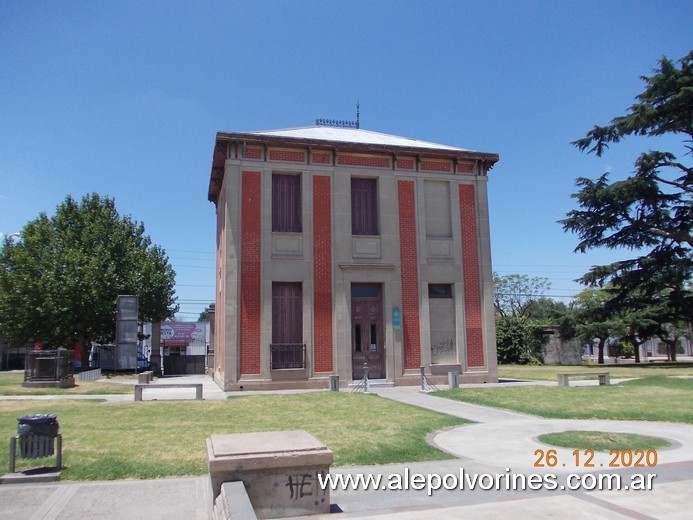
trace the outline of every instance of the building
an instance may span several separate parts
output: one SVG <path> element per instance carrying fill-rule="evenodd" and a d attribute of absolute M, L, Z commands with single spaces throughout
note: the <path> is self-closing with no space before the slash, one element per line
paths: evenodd
<path fill-rule="evenodd" d="M 460 371 L 460 383 L 496 382 L 497 376 L 487 193 L 487 173 L 498 160 L 498 154 L 478 152 L 354 128 L 319 126 L 252 133 L 217 133 L 208 196 L 217 208 L 217 257 L 214 379 L 224 390 L 275 388 L 327 388 L 330 375 L 338 375 L 342 386 L 362 378 L 367 367 L 369 378 L 392 384 L 419 384 L 421 366 L 433 382 L 447 381 L 447 372 Z"/>

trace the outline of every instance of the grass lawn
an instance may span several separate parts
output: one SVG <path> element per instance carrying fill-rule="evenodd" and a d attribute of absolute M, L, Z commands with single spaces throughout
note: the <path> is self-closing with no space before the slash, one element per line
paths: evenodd
<path fill-rule="evenodd" d="M 508 409 L 520 412 L 551 418 L 667 421 L 693 424 L 693 407 L 690 402 L 693 391 L 693 379 L 681 379 L 662 376 L 652 376 L 615 385 L 603 386 L 574 387 L 536 386 L 517 386 L 486 388 L 462 388 L 435 392 L 434 395 L 482 405 Z"/>
<path fill-rule="evenodd" d="M 646 363 L 638 365 L 633 364 L 599 365 L 583 365 L 571 366 L 541 365 L 537 366 L 529 365 L 499 365 L 498 369 L 500 378 L 535 380 L 546 380 L 557 381 L 557 373 L 582 372 L 601 372 L 608 371 L 611 378 L 638 378 L 656 375 L 675 376 L 693 376 L 693 363 L 681 362 L 674 364 L 664 364 Z"/>
<path fill-rule="evenodd" d="M 539 442 L 560 447 L 582 449 L 590 449 L 595 451 L 626 450 L 655 450 L 670 447 L 671 443 L 664 439 L 636 434 L 606 432 L 584 431 L 569 431 L 545 434 L 538 437 Z"/>
<path fill-rule="evenodd" d="M 335 454 L 335 465 L 362 465 L 449 459 L 453 457 L 428 445 L 424 440 L 429 432 L 466 423 L 462 420 L 384 399 L 377 396 L 342 392 L 316 392 L 301 394 L 239 397 L 225 401 L 151 401 L 116 404 L 76 401 L 0 401 L 0 439 L 7 440 L 16 433 L 17 417 L 31 413 L 57 413 L 63 439 L 65 469 L 61 478 L 68 480 L 83 480 L 162 477 L 206 474 L 207 466 L 205 439 L 212 434 L 304 429 L 326 444 Z M 8 450 L 0 450 L 0 467 L 8 467 Z M 34 461 L 19 460 L 24 468 Z"/>
<path fill-rule="evenodd" d="M 78 376 L 75 374 L 75 379 L 76 387 L 64 389 L 56 388 L 28 388 L 21 386 L 24 379 L 23 372 L 2 372 L 0 375 L 0 395 L 61 395 L 84 394 L 88 395 L 111 394 L 123 394 L 134 393 L 134 386 L 115 383 L 93 382 L 83 382 L 78 380 Z"/>

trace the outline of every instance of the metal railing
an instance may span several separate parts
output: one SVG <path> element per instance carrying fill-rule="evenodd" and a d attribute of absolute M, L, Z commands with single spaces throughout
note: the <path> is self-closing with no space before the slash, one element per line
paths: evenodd
<path fill-rule="evenodd" d="M 51 350 L 29 351 L 26 358 L 25 381 L 61 381 L 69 378 L 73 376 L 72 352 L 62 348 L 55 350 Z"/>
<path fill-rule="evenodd" d="M 102 377 L 102 373 L 100 368 L 89 370 L 87 371 L 79 372 L 78 377 L 79 381 L 90 382 L 96 381 Z"/>
<path fill-rule="evenodd" d="M 272 370 L 290 369 L 305 369 L 305 344 L 290 344 L 270 344 L 271 363 L 270 364 Z"/>

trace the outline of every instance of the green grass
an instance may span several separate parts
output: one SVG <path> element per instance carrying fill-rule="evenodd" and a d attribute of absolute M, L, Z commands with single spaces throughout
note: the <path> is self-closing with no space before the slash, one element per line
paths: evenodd
<path fill-rule="evenodd" d="M 148 401 L 136 403 L 106 404 L 78 401 L 0 401 L 0 439 L 7 439 L 16 433 L 17 417 L 31 413 L 57 413 L 63 439 L 65 468 L 61 478 L 68 480 L 83 480 L 162 477 L 207 474 L 205 439 L 213 434 L 304 429 L 326 444 L 335 454 L 335 465 L 362 465 L 449 459 L 453 457 L 428 445 L 424 439 L 430 432 L 466 423 L 462 420 L 384 399 L 374 395 L 327 392 L 304 393 L 306 394 L 254 396 L 218 401 Z M 0 467 L 7 467 L 8 450 L 0 450 Z"/>
<path fill-rule="evenodd" d="M 592 372 L 601 372 L 608 371 L 611 378 L 638 378 L 656 375 L 675 376 L 693 376 L 693 363 L 685 363 L 681 362 L 674 364 L 663 364 L 645 363 L 638 365 L 633 364 L 607 365 L 581 365 L 569 366 L 543 365 L 539 366 L 529 365 L 498 365 L 499 378 L 537 380 L 546 380 L 557 381 L 557 373 Z"/>
<path fill-rule="evenodd" d="M 76 395 L 74 394 L 88 395 L 123 394 L 134 393 L 134 387 L 130 385 L 116 383 L 96 382 L 83 382 L 78 380 L 78 375 L 75 376 L 76 387 L 63 389 L 59 388 L 27 388 L 22 386 L 24 376 L 22 372 L 5 372 L 0 374 L 0 395 Z"/>
<path fill-rule="evenodd" d="M 564 448 L 591 449 L 595 451 L 624 450 L 641 450 L 660 449 L 669 447 L 671 443 L 664 439 L 636 434 L 571 430 L 569 431 L 546 434 L 539 436 L 538 440 L 543 443 Z"/>
<path fill-rule="evenodd" d="M 665 421 L 693 424 L 693 407 L 689 405 L 693 392 L 693 379 L 681 379 L 662 376 L 652 376 L 615 385 L 578 387 L 533 386 L 516 386 L 485 388 L 462 388 L 435 392 L 434 395 L 471 403 L 500 408 L 551 418 Z"/>

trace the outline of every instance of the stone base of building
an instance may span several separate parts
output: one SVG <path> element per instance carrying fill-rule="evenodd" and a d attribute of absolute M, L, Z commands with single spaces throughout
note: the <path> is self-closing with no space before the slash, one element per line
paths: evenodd
<path fill-rule="evenodd" d="M 235 382 L 226 382 L 217 373 L 214 377 L 215 382 L 225 391 L 237 391 L 288 390 L 322 390 L 330 388 L 330 382 L 329 375 L 300 380 L 288 379 L 243 378 Z M 375 385 L 379 382 L 384 382 L 391 386 L 421 386 L 420 370 L 415 371 L 409 371 L 400 377 L 393 379 L 375 379 L 370 381 Z M 473 384 L 498 383 L 497 375 L 484 371 L 482 372 L 466 372 L 459 375 L 459 384 Z M 427 371 L 426 375 L 429 383 L 439 386 L 448 384 L 448 372 L 431 374 Z M 340 389 L 346 390 L 356 381 L 340 379 Z"/>

